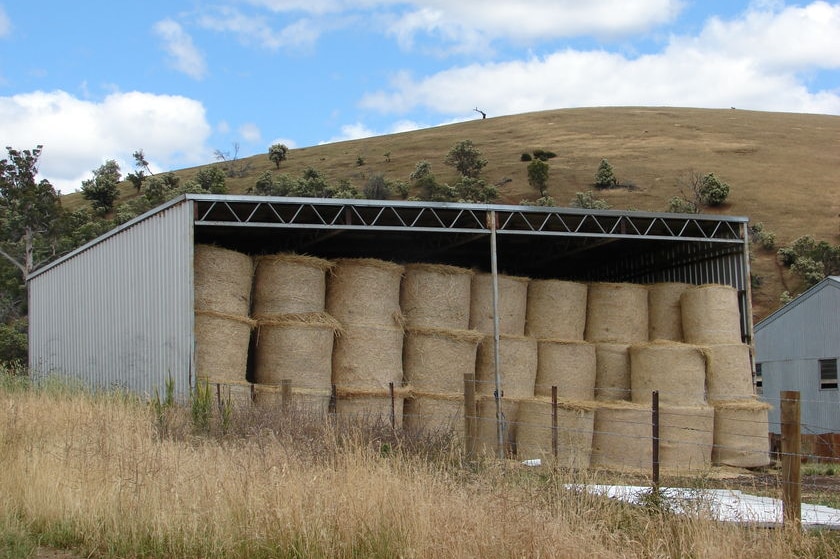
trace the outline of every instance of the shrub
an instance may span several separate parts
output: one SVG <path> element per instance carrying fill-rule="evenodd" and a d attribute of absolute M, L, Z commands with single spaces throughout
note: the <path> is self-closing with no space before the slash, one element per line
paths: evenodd
<path fill-rule="evenodd" d="M 475 146 L 471 140 L 467 139 L 457 143 L 449 150 L 444 161 L 448 165 L 456 168 L 461 175 L 472 178 L 476 178 L 480 175 L 481 171 L 487 164 L 487 160 L 482 158 L 480 150 Z"/>
<path fill-rule="evenodd" d="M 599 198 L 591 191 L 585 192 L 577 192 L 574 199 L 571 202 L 571 206 L 574 207 L 586 209 L 609 209 L 610 205 L 606 201 Z"/>
<path fill-rule="evenodd" d="M 26 363 L 28 355 L 27 321 L 25 318 L 12 321 L 7 324 L 0 324 L 0 364 L 15 365 Z"/>
<path fill-rule="evenodd" d="M 533 151 L 533 157 L 542 161 L 546 161 L 549 159 L 556 157 L 556 153 L 550 151 L 539 149 Z"/>
<path fill-rule="evenodd" d="M 714 207 L 722 205 L 728 196 L 730 191 L 729 185 L 717 178 L 712 172 L 703 177 L 699 186 L 698 193 L 701 202 L 706 205 Z"/>
<path fill-rule="evenodd" d="M 668 211 L 672 213 L 698 213 L 697 205 L 693 202 L 681 196 L 674 196 L 669 201 Z"/>
<path fill-rule="evenodd" d="M 520 157 L 520 161 L 523 162 L 527 162 L 532 161 L 532 157 L 529 153 L 525 152 L 523 152 Z"/>
<path fill-rule="evenodd" d="M 377 200 L 386 200 L 390 196 L 391 190 L 389 183 L 380 172 L 369 177 L 362 190 L 363 194 L 366 199 Z"/>
<path fill-rule="evenodd" d="M 611 188 L 617 185 L 618 182 L 615 176 L 612 165 L 605 159 L 601 159 L 599 166 L 595 176 L 595 186 L 601 189 Z"/>
<path fill-rule="evenodd" d="M 543 159 L 536 159 L 528 164 L 527 171 L 529 185 L 536 189 L 542 197 L 546 196 L 546 192 L 549 175 L 549 166 Z"/>
<path fill-rule="evenodd" d="M 775 246 L 776 237 L 774 233 L 765 230 L 762 222 L 758 222 L 750 226 L 749 230 L 752 242 L 756 243 L 764 249 L 767 250 L 773 250 Z"/>

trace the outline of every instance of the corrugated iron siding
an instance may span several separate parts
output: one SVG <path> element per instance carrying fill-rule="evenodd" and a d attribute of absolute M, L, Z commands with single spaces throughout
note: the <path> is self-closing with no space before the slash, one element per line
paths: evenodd
<path fill-rule="evenodd" d="M 779 433 L 779 400 L 781 391 L 795 390 L 800 392 L 803 433 L 840 432 L 840 391 L 835 389 L 821 390 L 819 360 L 840 357 L 840 288 L 828 282 L 825 287 L 809 296 L 793 301 L 783 314 L 755 329 L 755 361 L 762 364 L 763 398 L 774 407 L 770 414 L 772 431 Z"/>
<path fill-rule="evenodd" d="M 156 388 L 163 393 L 166 378 L 171 376 L 179 396 L 189 391 L 193 341 L 192 220 L 192 202 L 186 201 L 165 209 L 74 254 L 59 265 L 36 274 L 30 279 L 30 367 L 37 376 L 54 373 L 78 378 L 88 386 L 102 388 L 122 388 L 143 394 L 152 394 Z"/>

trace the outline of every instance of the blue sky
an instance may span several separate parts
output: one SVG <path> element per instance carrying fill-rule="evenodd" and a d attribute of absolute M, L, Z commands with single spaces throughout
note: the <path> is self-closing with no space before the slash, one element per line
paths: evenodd
<path fill-rule="evenodd" d="M 545 0 L 531 3 L 503 0 L 182 0 L 131 2 L 100 0 L 31 2 L 0 0 L 0 143 L 22 150 L 43 143 L 40 174 L 64 192 L 72 192 L 105 160 L 117 159 L 125 174 L 133 169 L 132 151 L 142 148 L 156 172 L 212 162 L 215 150 L 247 156 L 266 152 L 273 142 L 298 147 L 416 129 L 477 118 L 476 106 L 492 117 L 548 109 L 595 106 L 664 106 L 729 108 L 840 115 L 840 2 L 641 0 Z"/>

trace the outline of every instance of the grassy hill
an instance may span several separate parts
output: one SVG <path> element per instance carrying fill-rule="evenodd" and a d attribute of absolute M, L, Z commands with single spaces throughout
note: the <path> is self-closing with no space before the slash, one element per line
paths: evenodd
<path fill-rule="evenodd" d="M 562 109 L 485 119 L 409 132 L 290 150 L 279 172 L 265 153 L 239 159 L 236 164 L 250 164 L 247 177 L 227 180 L 230 193 L 244 193 L 266 169 L 296 177 L 307 167 L 313 167 L 333 181 L 348 179 L 360 190 L 369 176 L 380 173 L 390 180 L 406 181 L 418 161 L 428 160 L 438 180 L 454 183 L 457 173 L 442 162 L 449 149 L 460 140 L 471 139 L 489 162 L 482 175 L 488 183 L 502 183 L 499 202 L 516 204 L 539 197 L 527 182 L 527 164 L 519 160 L 522 153 L 544 148 L 557 154 L 550 162 L 549 193 L 559 205 L 568 205 L 576 192 L 590 190 L 601 158 L 608 159 L 621 183 L 634 185 L 633 189 L 616 189 L 597 193 L 615 209 L 666 211 L 669 198 L 680 193 L 679 180 L 690 172 L 714 173 L 732 188 L 726 205 L 715 212 L 749 217 L 752 222 L 762 222 L 766 230 L 776 234 L 779 247 L 806 233 L 837 245 L 840 203 L 840 116 L 759 112 L 734 109 L 628 108 Z M 777 266 L 774 251 L 757 251 L 751 267 L 762 283 L 754 292 L 754 315 L 759 320 L 777 307 L 782 290 L 797 291 L 797 282 Z M 199 167 L 175 171 L 185 180 L 195 175 Z M 126 184 L 120 202 L 133 194 L 133 188 Z"/>

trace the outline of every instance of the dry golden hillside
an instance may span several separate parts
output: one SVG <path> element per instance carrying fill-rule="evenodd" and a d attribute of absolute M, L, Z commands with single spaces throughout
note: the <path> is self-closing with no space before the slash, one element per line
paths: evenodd
<path fill-rule="evenodd" d="M 297 176 L 308 166 L 319 170 L 331 180 L 348 179 L 360 190 L 368 176 L 380 173 L 390 180 L 406 180 L 418 161 L 428 160 L 439 181 L 455 182 L 457 173 L 442 161 L 455 142 L 470 138 L 489 162 L 482 175 L 488 183 L 506 182 L 500 188 L 500 202 L 516 204 L 538 196 L 527 183 L 526 163 L 519 161 L 522 153 L 544 148 L 557 154 L 550 162 L 549 193 L 559 206 L 569 204 L 576 192 L 590 190 L 600 159 L 608 159 L 621 183 L 635 185 L 634 189 L 619 189 L 598 193 L 616 209 L 666 211 L 670 197 L 679 194 L 678 181 L 690 172 L 714 173 L 732 187 L 727 205 L 717 211 L 749 217 L 752 222 L 763 222 L 765 230 L 775 233 L 780 247 L 805 234 L 837 244 L 840 207 L 840 116 L 758 112 L 735 109 L 629 108 L 562 109 L 485 119 L 408 132 L 290 150 L 278 172 L 265 153 L 238 160 L 252 165 L 246 178 L 227 180 L 231 193 L 244 193 L 265 170 Z M 797 291 L 796 280 L 778 270 L 773 251 L 757 251 L 752 267 L 763 283 L 754 293 L 754 312 L 758 320 L 776 308 L 782 290 Z M 176 171 L 184 178 L 190 178 L 199 168 Z M 131 194 L 130 186 L 123 186 L 126 197 Z"/>

